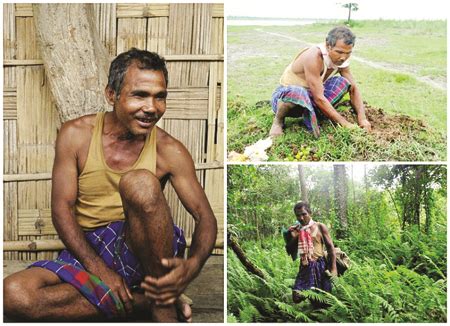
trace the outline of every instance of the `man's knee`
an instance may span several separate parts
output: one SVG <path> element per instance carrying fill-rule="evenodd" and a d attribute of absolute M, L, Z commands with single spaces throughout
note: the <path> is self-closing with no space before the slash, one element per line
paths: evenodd
<path fill-rule="evenodd" d="M 20 277 L 16 273 L 4 279 L 3 283 L 4 313 L 6 317 L 16 319 L 24 320 L 28 320 L 36 319 L 38 316 L 35 315 L 37 309 L 34 309 L 35 303 L 29 290 L 26 286 L 26 281 Z"/>
<path fill-rule="evenodd" d="M 150 211 L 161 201 L 162 191 L 160 183 L 157 177 L 149 171 L 144 169 L 136 170 L 128 172 L 121 177 L 119 184 L 119 190 L 123 201 L 125 201 L 129 205 L 138 206 L 145 211 L 149 210 Z"/>

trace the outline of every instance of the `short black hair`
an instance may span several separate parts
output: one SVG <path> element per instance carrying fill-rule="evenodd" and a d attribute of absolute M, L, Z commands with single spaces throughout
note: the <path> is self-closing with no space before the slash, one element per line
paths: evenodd
<path fill-rule="evenodd" d="M 338 40 L 342 40 L 346 45 L 350 45 L 354 46 L 356 37 L 349 28 L 348 28 L 344 26 L 334 27 L 331 31 L 330 30 L 326 38 L 326 44 L 331 46 L 331 48 L 335 46 Z"/>
<path fill-rule="evenodd" d="M 135 63 L 139 69 L 162 71 L 167 85 L 168 83 L 168 73 L 165 59 L 157 54 L 158 53 L 138 49 L 133 47 L 129 50 L 120 54 L 112 61 L 110 66 L 107 87 L 111 89 L 115 92 L 115 97 L 118 98 L 122 89 L 124 77 L 128 68 L 131 64 Z"/>
<path fill-rule="evenodd" d="M 312 213 L 310 207 L 308 203 L 306 202 L 301 201 L 301 202 L 296 203 L 293 209 L 295 214 L 295 211 L 301 209 L 301 208 L 305 208 L 306 211 L 310 214 Z"/>

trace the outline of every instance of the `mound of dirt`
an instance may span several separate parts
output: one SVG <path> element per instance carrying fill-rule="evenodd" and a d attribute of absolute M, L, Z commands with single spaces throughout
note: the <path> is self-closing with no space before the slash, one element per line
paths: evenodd
<path fill-rule="evenodd" d="M 408 116 L 399 114 L 386 114 L 383 109 L 379 108 L 373 107 L 365 103 L 366 115 L 372 126 L 372 130 L 371 133 L 380 144 L 385 143 L 391 143 L 400 140 L 404 140 L 413 138 L 422 132 L 427 131 L 427 127 L 423 121 L 419 119 L 414 119 Z M 339 112 L 350 122 L 357 124 L 356 115 L 355 110 L 351 109 Z M 342 103 L 338 106 L 344 106 L 351 107 L 350 101 L 347 101 Z"/>

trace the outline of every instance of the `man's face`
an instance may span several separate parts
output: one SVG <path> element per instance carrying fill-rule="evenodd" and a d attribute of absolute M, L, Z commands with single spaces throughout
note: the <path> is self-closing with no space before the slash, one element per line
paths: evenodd
<path fill-rule="evenodd" d="M 136 136 L 149 134 L 150 132 L 164 113 L 166 109 L 167 88 L 163 72 L 158 70 L 142 70 L 133 64 L 128 68 L 123 81 L 123 85 L 118 99 L 113 98 L 107 93 L 108 101 L 114 105 L 114 109 L 119 120 L 130 133 Z"/>
<path fill-rule="evenodd" d="M 295 214 L 297 219 L 303 226 L 308 224 L 310 222 L 311 218 L 311 217 L 305 208 L 306 207 L 302 207 L 299 209 L 295 209 Z"/>
<path fill-rule="evenodd" d="M 327 45 L 328 54 L 331 60 L 335 65 L 339 66 L 343 64 L 350 56 L 352 52 L 353 46 L 354 45 L 347 45 L 343 40 L 339 39 L 334 47 Z"/>

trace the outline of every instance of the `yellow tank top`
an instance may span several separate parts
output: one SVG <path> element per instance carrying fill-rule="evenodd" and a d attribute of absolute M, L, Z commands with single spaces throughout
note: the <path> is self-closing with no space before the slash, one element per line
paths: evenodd
<path fill-rule="evenodd" d="M 151 131 L 150 135 L 146 138 L 144 146 L 138 158 L 131 168 L 125 171 L 116 171 L 107 166 L 103 153 L 102 136 L 105 112 L 97 113 L 97 114 L 94 128 L 87 159 L 83 170 L 78 178 L 78 194 L 75 206 L 75 216 L 80 226 L 85 230 L 95 228 L 106 225 L 111 222 L 119 220 L 124 220 L 124 214 L 119 189 L 119 182 L 122 175 L 129 171 L 137 169 L 146 169 L 156 174 L 156 127 Z"/>

